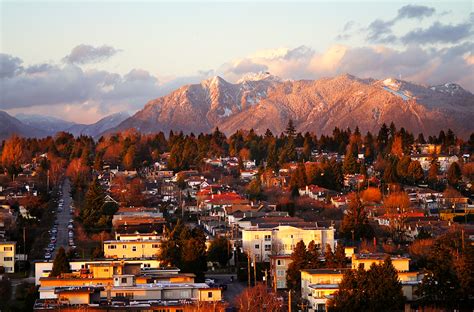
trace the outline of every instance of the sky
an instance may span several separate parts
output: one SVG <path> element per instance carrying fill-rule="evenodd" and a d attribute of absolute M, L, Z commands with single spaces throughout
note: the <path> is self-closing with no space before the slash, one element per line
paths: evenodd
<path fill-rule="evenodd" d="M 172 2 L 154 1 L 131 2 L 123 1 L 0 1 L 0 109 L 13 114 L 21 113 L 51 115 L 75 122 L 91 123 L 109 114 L 121 111 L 133 112 L 143 107 L 147 101 L 163 95 L 184 84 L 195 83 L 216 75 L 233 82 L 250 73 L 267 71 L 284 79 L 314 79 L 348 73 L 364 78 L 369 77 L 379 79 L 395 77 L 427 85 L 455 82 L 474 93 L 474 17 L 472 1 L 408 1 L 303 1 L 242 1 L 228 2 L 176 1 Z"/>

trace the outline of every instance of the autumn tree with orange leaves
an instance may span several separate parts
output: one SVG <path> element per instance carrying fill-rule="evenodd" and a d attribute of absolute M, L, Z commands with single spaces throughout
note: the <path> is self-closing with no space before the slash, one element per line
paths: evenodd
<path fill-rule="evenodd" d="M 20 172 L 22 171 L 21 164 L 27 160 L 27 152 L 24 148 L 22 143 L 22 139 L 15 135 L 14 134 L 11 138 L 6 141 L 2 151 L 1 160 L 2 166 L 5 168 L 9 175 L 12 178 Z"/>
<path fill-rule="evenodd" d="M 382 198 L 382 195 L 380 189 L 376 187 L 370 187 L 361 192 L 361 199 L 365 202 L 380 202 Z"/>
<path fill-rule="evenodd" d="M 89 182 L 91 178 L 91 172 L 90 168 L 83 160 L 79 158 L 74 158 L 69 164 L 66 171 L 66 176 L 71 180 L 72 186 L 72 191 L 74 195 L 81 193 L 85 193 Z"/>
<path fill-rule="evenodd" d="M 235 304 L 239 311 L 246 312 L 257 312 L 264 311 L 268 312 L 272 311 L 283 311 L 282 303 L 278 299 L 275 293 L 268 291 L 267 287 L 263 284 L 258 284 L 255 286 L 250 288 L 246 288 L 235 300 Z"/>

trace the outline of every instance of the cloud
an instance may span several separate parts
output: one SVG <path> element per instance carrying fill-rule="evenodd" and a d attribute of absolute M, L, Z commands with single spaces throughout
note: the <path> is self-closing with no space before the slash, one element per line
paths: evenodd
<path fill-rule="evenodd" d="M 235 60 L 222 65 L 216 71 L 217 74 L 222 74 L 227 80 L 235 81 L 239 79 L 247 73 L 255 73 L 263 71 L 269 71 L 273 74 L 282 77 L 293 78 L 293 73 L 299 73 L 309 66 L 309 64 L 314 55 L 315 51 L 309 47 L 303 45 L 293 49 L 281 48 L 258 51 L 249 57 Z"/>
<path fill-rule="evenodd" d="M 120 51 L 110 46 L 105 45 L 96 47 L 90 45 L 82 44 L 73 48 L 70 54 L 64 57 L 63 60 L 64 62 L 72 64 L 85 64 L 96 63 L 101 62 L 108 59 Z"/>
<path fill-rule="evenodd" d="M 233 68 L 229 68 L 232 64 L 251 63 L 256 67 L 260 66 L 273 74 L 286 79 L 314 79 L 346 73 L 350 73 L 360 77 L 369 77 L 379 79 L 402 76 L 403 79 L 424 84 L 440 84 L 448 82 L 454 82 L 459 83 L 467 89 L 474 92 L 474 84 L 472 80 L 474 66 L 472 54 L 473 43 L 465 43 L 441 49 L 425 48 L 418 45 L 410 45 L 402 49 L 396 49 L 385 46 L 371 46 L 351 47 L 343 45 L 335 45 L 320 53 L 308 47 L 292 49 L 288 49 L 283 54 L 281 48 L 273 52 L 267 50 L 263 53 L 258 52 L 251 56 L 228 63 L 220 69 L 226 79 L 236 81 L 243 75 L 236 75 Z M 269 57 L 261 57 L 265 54 Z"/>
<path fill-rule="evenodd" d="M 384 21 L 380 19 L 376 19 L 367 28 L 367 40 L 370 42 L 382 43 L 386 43 L 392 41 L 396 38 L 392 32 L 392 27 L 395 23 L 396 20 Z"/>
<path fill-rule="evenodd" d="M 0 59 L 2 63 L 2 73 L 0 81 L 0 109 L 27 109 L 39 106 L 44 106 L 61 108 L 74 106 L 76 110 L 80 107 L 86 110 L 94 109 L 103 113 L 116 112 L 116 107 L 128 110 L 135 110 L 142 107 L 147 101 L 160 95 L 159 80 L 144 69 L 133 69 L 125 75 L 99 70 L 85 70 L 74 64 L 55 65 L 46 63 L 27 66 L 20 66 L 23 60 L 9 55 L 0 55 Z"/>
<path fill-rule="evenodd" d="M 400 8 L 397 14 L 393 19 L 387 20 L 377 19 L 370 23 L 368 27 L 365 30 L 366 34 L 366 38 L 369 42 L 376 43 L 389 43 L 398 41 L 398 37 L 393 33 L 393 26 L 397 23 L 403 20 L 410 19 L 416 19 L 420 20 L 424 18 L 430 17 L 435 14 L 436 11 L 435 8 L 419 5 L 407 5 Z M 342 33 L 341 38 L 345 38 Z"/>
<path fill-rule="evenodd" d="M 24 69 L 21 65 L 22 61 L 20 58 L 14 57 L 10 55 L 2 53 L 0 53 L 0 78 L 4 78 L 11 77 L 20 72 Z"/>
<path fill-rule="evenodd" d="M 243 60 L 239 60 L 236 64 L 229 69 L 229 71 L 233 73 L 238 75 L 247 73 L 252 72 L 256 72 L 265 71 L 267 70 L 267 66 L 262 64 L 257 64 L 252 61 L 248 59 L 244 59 Z"/>
<path fill-rule="evenodd" d="M 406 5 L 399 9 L 398 12 L 396 19 L 401 19 L 408 18 L 406 19 L 414 18 L 421 19 L 425 17 L 429 17 L 433 15 L 434 14 L 436 10 L 434 8 L 420 5 Z"/>
<path fill-rule="evenodd" d="M 436 22 L 428 28 L 424 29 L 419 28 L 411 31 L 402 36 L 400 40 L 405 44 L 415 43 L 420 44 L 445 43 L 456 43 L 471 36 L 473 34 L 472 27 L 472 23 L 468 22 L 462 23 L 455 25 L 447 25 Z"/>

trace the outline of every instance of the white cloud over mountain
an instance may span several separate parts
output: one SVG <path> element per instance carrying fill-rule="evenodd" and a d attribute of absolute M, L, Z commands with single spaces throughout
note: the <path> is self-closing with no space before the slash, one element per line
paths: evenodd
<path fill-rule="evenodd" d="M 356 21 L 347 22 L 338 38 L 343 40 L 357 35 L 365 37 L 366 45 L 352 46 L 345 44 L 334 44 L 323 51 L 304 45 L 293 48 L 282 47 L 257 51 L 249 55 L 231 60 L 222 65 L 216 64 L 216 69 L 204 70 L 193 75 L 163 79 L 145 69 L 131 69 L 127 74 L 119 74 L 111 71 L 95 69 L 97 65 L 116 55 L 120 50 L 109 45 L 96 46 L 81 44 L 75 47 L 58 63 L 24 64 L 22 59 L 14 55 L 0 54 L 0 110 L 19 112 L 23 110 L 48 113 L 54 111 L 58 116 L 74 119 L 83 115 L 93 121 L 107 114 L 125 110 L 134 111 L 142 107 L 149 100 L 165 94 L 185 84 L 195 83 L 212 75 L 220 75 L 230 81 L 237 81 L 248 73 L 267 71 L 284 79 L 313 79 L 347 73 L 361 77 L 384 78 L 393 76 L 423 84 L 440 84 L 448 82 L 456 82 L 474 93 L 474 49 L 472 25 L 474 15 L 471 13 L 467 19 L 453 24 L 430 20 L 438 13 L 431 7 L 416 5 L 408 5 L 400 8 L 395 16 L 388 20 L 378 19 L 363 27 Z M 400 34 L 393 29 L 405 20 L 425 21 L 429 27 L 417 27 Z"/>

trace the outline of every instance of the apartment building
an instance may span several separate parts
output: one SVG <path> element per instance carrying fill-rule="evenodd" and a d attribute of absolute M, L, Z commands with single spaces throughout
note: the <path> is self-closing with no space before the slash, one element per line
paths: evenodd
<path fill-rule="evenodd" d="M 76 260 L 70 261 L 70 267 L 72 272 L 78 272 L 82 270 L 89 271 L 87 270 L 93 271 L 93 267 L 97 267 L 101 266 L 105 269 L 108 265 L 111 268 L 109 272 L 113 272 L 113 267 L 119 264 L 123 266 L 129 266 L 138 265 L 143 272 L 160 272 L 166 274 L 175 274 L 179 273 L 179 269 L 173 268 L 160 268 L 160 261 L 156 259 L 123 259 L 119 260 L 113 259 L 105 259 L 101 260 Z M 35 263 L 35 285 L 40 285 L 40 278 L 50 277 L 49 276 L 53 266 L 53 262 L 49 261 L 39 261 Z M 128 272 L 127 268 L 126 272 Z"/>
<path fill-rule="evenodd" d="M 342 268 L 338 269 L 310 269 L 301 271 L 301 292 L 302 298 L 308 302 L 308 311 L 326 311 L 326 303 L 339 288 L 339 284 L 342 280 L 344 273 L 350 268 Z"/>
<path fill-rule="evenodd" d="M 352 269 L 358 269 L 360 265 L 367 271 L 373 263 L 378 265 L 382 264 L 389 255 L 382 253 L 354 253 L 352 256 Z M 394 267 L 398 272 L 405 272 L 409 271 L 409 266 L 410 258 L 406 257 L 396 256 L 390 256 L 391 260 Z"/>
<path fill-rule="evenodd" d="M 41 284 L 39 288 L 40 299 L 35 303 L 35 310 L 61 310 L 62 305 L 68 311 L 81 311 L 85 309 L 89 311 L 113 309 L 120 306 L 121 311 L 184 311 L 177 308 L 179 307 L 208 304 L 220 304 L 222 300 L 222 292 L 220 288 L 211 287 L 203 283 L 194 283 L 194 279 L 182 282 L 148 281 L 142 276 L 133 274 L 113 274 L 111 278 L 107 277 L 101 277 L 101 273 L 94 272 L 90 277 L 83 277 L 81 272 L 74 272 L 70 274 L 64 274 L 60 277 L 40 279 Z M 123 267 L 119 270 L 111 270 L 115 273 L 123 273 Z"/>
<path fill-rule="evenodd" d="M 123 259 L 148 258 L 156 258 L 159 252 L 160 248 L 160 240 L 150 239 L 148 240 L 114 240 L 104 241 L 103 247 L 104 249 L 104 255 L 106 258 Z"/>
<path fill-rule="evenodd" d="M 271 283 L 274 289 L 287 289 L 286 283 L 286 279 L 288 267 L 292 261 L 290 255 L 270 255 L 270 274 L 272 279 Z"/>
<path fill-rule="evenodd" d="M 342 281 L 344 273 L 351 269 L 356 269 L 360 266 L 367 270 L 373 263 L 380 264 L 386 259 L 387 254 L 360 253 L 358 254 L 353 254 L 351 268 L 323 269 L 309 269 L 301 271 L 301 291 L 302 297 L 308 304 L 307 308 L 309 312 L 322 311 L 326 311 L 326 305 L 328 300 L 332 298 L 334 294 L 339 288 L 339 283 Z M 392 256 L 391 261 L 398 274 L 398 278 L 401 282 L 403 295 L 410 301 L 416 300 L 416 290 L 420 284 L 423 278 L 423 274 L 417 271 L 409 271 L 409 263 L 410 259 L 406 257 L 398 257 Z"/>
<path fill-rule="evenodd" d="M 0 266 L 4 268 L 6 273 L 14 273 L 15 271 L 15 264 L 16 246 L 16 242 L 10 242 L 6 241 L 8 242 L 0 242 Z"/>
<path fill-rule="evenodd" d="M 322 248 L 328 243 L 334 250 L 334 228 L 322 228 L 313 223 L 306 222 L 294 223 L 290 225 L 268 224 L 261 224 L 242 230 L 242 243 L 244 251 L 259 262 L 268 262 L 270 259 L 270 255 L 291 255 L 295 246 L 299 241 L 303 241 L 307 245 L 312 241 Z"/>

